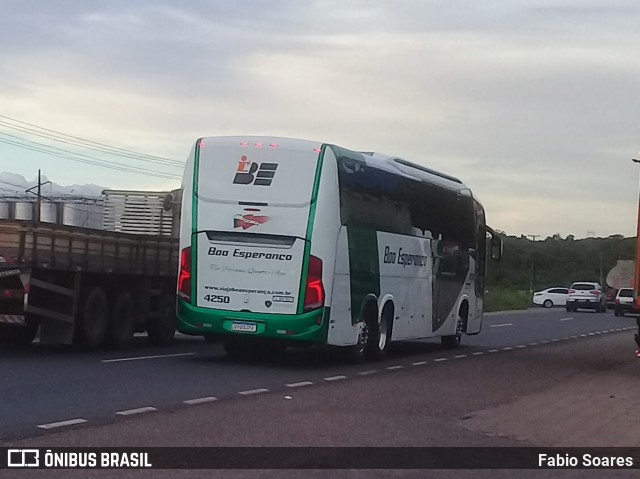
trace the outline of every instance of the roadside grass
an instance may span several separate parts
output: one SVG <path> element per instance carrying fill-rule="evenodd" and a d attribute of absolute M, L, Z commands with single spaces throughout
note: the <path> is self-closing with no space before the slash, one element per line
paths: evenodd
<path fill-rule="evenodd" d="M 531 292 L 512 289 L 500 288 L 493 288 L 485 294 L 484 312 L 506 311 L 511 310 L 523 310 L 532 306 Z"/>

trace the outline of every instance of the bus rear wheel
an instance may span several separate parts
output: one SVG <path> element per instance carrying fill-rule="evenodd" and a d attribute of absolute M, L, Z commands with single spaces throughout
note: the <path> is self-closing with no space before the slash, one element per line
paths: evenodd
<path fill-rule="evenodd" d="M 443 346 L 447 349 L 454 349 L 458 347 L 461 343 L 462 336 L 462 332 L 466 330 L 467 313 L 467 309 L 463 308 L 458 314 L 458 317 L 456 325 L 456 333 L 452 335 L 441 336 L 441 342 Z"/>
<path fill-rule="evenodd" d="M 225 335 L 222 339 L 223 347 L 227 355 L 233 359 L 246 359 L 254 357 L 259 351 L 259 345 L 255 338 L 245 337 L 233 335 Z"/>
<path fill-rule="evenodd" d="M 369 328 L 370 342 L 368 349 L 365 351 L 368 359 L 375 361 L 382 360 L 387 354 L 391 340 L 391 335 L 393 315 L 393 309 L 390 307 L 386 307 L 383 311 L 382 316 L 379 323 L 375 322 L 373 326 Z"/>
<path fill-rule="evenodd" d="M 370 354 L 371 344 L 371 328 L 366 322 L 362 322 L 360 328 L 356 344 L 346 347 L 345 350 L 348 361 L 355 364 L 364 363 Z"/>
<path fill-rule="evenodd" d="M 155 346 L 166 346 L 172 343 L 175 335 L 177 324 L 177 319 L 175 305 L 175 300 L 173 295 L 165 294 L 159 298 L 158 313 L 157 317 L 148 319 L 146 323 L 146 327 L 149 340 Z"/>

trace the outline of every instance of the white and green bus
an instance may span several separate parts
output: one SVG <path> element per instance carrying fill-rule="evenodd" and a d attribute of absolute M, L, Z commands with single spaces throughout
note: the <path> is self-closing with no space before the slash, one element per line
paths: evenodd
<path fill-rule="evenodd" d="M 345 347 L 355 360 L 381 357 L 392 341 L 440 337 L 444 346 L 455 347 L 463 334 L 477 334 L 481 328 L 487 256 L 500 257 L 502 240 L 486 225 L 484 208 L 460 180 L 399 158 L 379 154 L 351 151 L 334 145 L 301 140 L 261 137 L 208 137 L 197 140 L 186 163 L 183 185 L 180 238 L 181 260 L 178 279 L 178 330 L 185 334 L 221 337 L 228 354 L 237 355 L 263 344 L 276 350 L 289 346 L 318 343 Z"/>

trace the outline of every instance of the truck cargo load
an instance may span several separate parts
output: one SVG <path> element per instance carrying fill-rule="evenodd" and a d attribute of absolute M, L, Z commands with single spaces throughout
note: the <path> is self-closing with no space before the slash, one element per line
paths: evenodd
<path fill-rule="evenodd" d="M 172 233 L 172 201 L 162 203 L 166 192 L 119 192 L 112 195 L 111 204 L 117 207 L 114 197 L 121 196 L 121 213 L 111 211 L 111 231 L 30 220 L 0 219 L 0 342 L 7 344 L 29 344 L 38 333 L 40 341 L 96 347 L 106 343 L 117 348 L 124 348 L 130 343 L 135 332 L 146 331 L 153 344 L 167 344 L 175 333 L 175 287 L 178 263 L 178 239 Z M 139 226 L 121 221 L 124 212 L 132 211 L 131 204 L 136 204 Z M 138 228 L 138 232 L 122 232 L 128 229 Z"/>

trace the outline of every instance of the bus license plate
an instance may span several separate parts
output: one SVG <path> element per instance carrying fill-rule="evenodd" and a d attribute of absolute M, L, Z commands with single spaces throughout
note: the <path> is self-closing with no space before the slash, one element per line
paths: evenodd
<path fill-rule="evenodd" d="M 257 330 L 257 325 L 256 323 L 246 322 L 238 322 L 234 321 L 232 324 L 232 331 L 247 332 L 256 332 Z"/>

